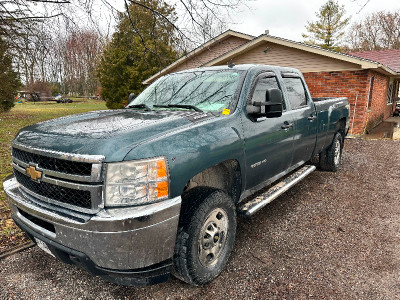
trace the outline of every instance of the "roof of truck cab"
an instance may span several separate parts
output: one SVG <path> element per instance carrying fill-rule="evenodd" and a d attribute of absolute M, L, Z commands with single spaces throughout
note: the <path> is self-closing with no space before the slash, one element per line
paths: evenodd
<path fill-rule="evenodd" d="M 212 66 L 195 68 L 184 70 L 178 72 L 167 74 L 167 75 L 184 73 L 204 71 L 211 70 L 232 70 L 247 71 L 251 69 L 257 69 L 255 68 L 264 69 L 269 69 L 272 71 L 289 72 L 293 72 L 300 73 L 300 71 L 294 68 L 287 67 L 283 67 L 271 65 L 255 64 L 239 64 L 232 67 L 226 65 Z"/>

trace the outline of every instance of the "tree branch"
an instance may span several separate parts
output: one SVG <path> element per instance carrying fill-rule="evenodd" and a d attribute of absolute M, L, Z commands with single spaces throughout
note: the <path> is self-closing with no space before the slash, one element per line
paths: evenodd
<path fill-rule="evenodd" d="M 16 17 L 12 18 L 12 20 L 19 21 L 23 20 L 27 20 L 44 19 L 48 19 L 60 16 L 64 15 L 62 14 L 64 13 L 59 13 L 59 14 L 48 16 L 39 16 L 35 17 L 35 16 L 22 17 L 18 18 Z"/>
<path fill-rule="evenodd" d="M 131 24 L 136 34 L 138 35 L 141 40 L 141 42 L 145 49 L 150 52 L 156 55 L 156 56 L 160 61 L 159 55 L 147 47 L 147 46 L 143 37 L 139 31 L 136 27 L 132 19 L 130 14 L 129 9 L 128 3 L 124 0 L 125 5 L 127 12 L 128 17 Z"/>
<path fill-rule="evenodd" d="M 127 0 L 130 2 L 134 4 L 142 7 L 152 12 L 153 14 L 158 16 L 167 21 L 181 36 L 189 40 L 190 40 L 176 25 L 165 16 L 159 12 L 144 4 L 137 1 L 131 0 Z"/>
<path fill-rule="evenodd" d="M 46 3 L 61 4 L 68 4 L 72 3 L 68 0 L 27 0 L 25 1 L 32 2 Z"/>

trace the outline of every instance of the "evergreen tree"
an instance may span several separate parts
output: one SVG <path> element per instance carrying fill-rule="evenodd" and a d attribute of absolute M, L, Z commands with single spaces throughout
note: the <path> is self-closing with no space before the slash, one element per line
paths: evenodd
<path fill-rule="evenodd" d="M 102 89 L 102 96 L 107 102 L 107 107 L 112 108 L 121 108 L 123 101 L 127 101 L 129 94 L 133 92 L 137 96 L 144 88 L 142 81 L 154 74 L 177 59 L 178 54 L 174 48 L 175 42 L 174 28 L 172 24 L 167 21 L 162 17 L 152 13 L 151 11 L 140 6 L 130 4 L 126 13 L 120 15 L 119 21 L 116 32 L 113 34 L 111 42 L 105 47 L 98 70 L 98 74 Z M 170 20 L 174 21 L 176 18 L 174 8 L 163 2 L 155 0 L 145 0 L 144 3 L 149 7 L 161 13 Z"/>
<path fill-rule="evenodd" d="M 340 6 L 337 1 L 333 0 L 328 0 L 320 9 L 316 14 L 318 20 L 315 22 L 307 22 L 306 29 L 308 32 L 308 34 L 302 34 L 303 38 L 308 39 L 304 41 L 307 45 L 308 44 L 321 46 L 323 48 L 336 51 L 340 51 L 340 47 L 339 45 L 340 39 L 344 34 L 343 30 L 349 22 L 349 18 L 345 18 L 345 11 L 344 6 Z"/>
<path fill-rule="evenodd" d="M 8 52 L 9 48 L 8 44 L 0 38 L 0 92 L 0 112 L 5 112 L 11 109 L 14 105 L 14 101 L 17 94 L 18 89 L 22 86 L 18 75 L 13 69 L 12 64 L 12 59 Z"/>

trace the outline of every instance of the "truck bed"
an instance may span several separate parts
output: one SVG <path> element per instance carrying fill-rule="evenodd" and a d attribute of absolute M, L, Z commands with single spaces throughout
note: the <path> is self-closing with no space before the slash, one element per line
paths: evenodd
<path fill-rule="evenodd" d="M 316 97 L 314 98 L 314 97 L 312 98 L 313 102 L 317 102 L 331 100 L 342 100 L 347 98 L 343 97 Z"/>
<path fill-rule="evenodd" d="M 321 97 L 317 98 L 312 98 L 318 117 L 317 141 L 315 151 L 315 155 L 321 151 L 328 146 L 331 142 L 335 132 L 337 129 L 337 122 L 342 119 L 345 115 L 345 107 L 348 103 L 348 99 L 345 97 Z"/>

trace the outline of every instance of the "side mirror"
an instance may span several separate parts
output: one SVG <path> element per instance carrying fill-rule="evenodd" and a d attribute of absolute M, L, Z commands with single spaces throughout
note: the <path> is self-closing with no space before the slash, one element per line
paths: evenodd
<path fill-rule="evenodd" d="M 132 102 L 130 101 L 133 101 L 136 97 L 134 93 L 131 93 L 128 98 L 128 104 Z"/>
<path fill-rule="evenodd" d="M 258 117 L 276 118 L 281 116 L 283 112 L 283 102 L 282 93 L 280 89 L 273 88 L 266 91 L 265 102 L 255 102 L 251 105 L 248 106 L 247 110 L 250 115 L 254 115 Z"/>

